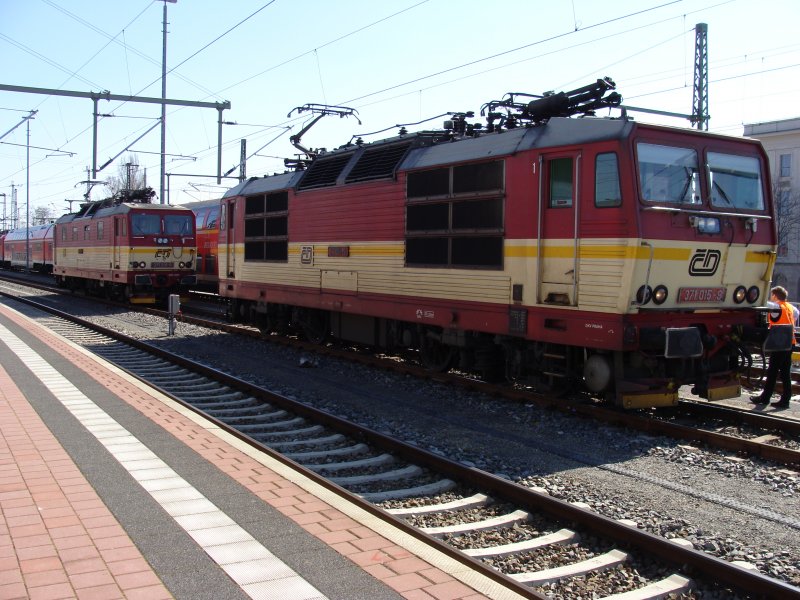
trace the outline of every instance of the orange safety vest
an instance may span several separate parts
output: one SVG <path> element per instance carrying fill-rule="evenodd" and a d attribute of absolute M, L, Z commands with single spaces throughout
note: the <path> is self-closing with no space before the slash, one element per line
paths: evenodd
<path fill-rule="evenodd" d="M 794 326 L 794 314 L 791 306 L 786 302 L 777 301 L 780 312 L 779 314 L 777 310 L 771 311 L 769 319 L 769 326 L 776 325 L 789 325 Z M 793 333 L 792 341 L 793 345 L 797 343 Z"/>

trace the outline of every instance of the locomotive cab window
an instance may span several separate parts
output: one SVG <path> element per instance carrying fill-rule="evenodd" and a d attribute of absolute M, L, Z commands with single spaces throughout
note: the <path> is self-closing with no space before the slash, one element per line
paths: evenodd
<path fill-rule="evenodd" d="M 161 233 L 161 220 L 158 215 L 140 214 L 134 214 L 131 218 L 132 236 L 157 235 Z"/>
<path fill-rule="evenodd" d="M 595 161 L 595 206 L 599 208 L 614 207 L 621 206 L 622 202 L 620 187 L 620 182 L 618 164 L 618 159 L 616 153 L 607 153 L 597 154 Z"/>
<path fill-rule="evenodd" d="M 764 210 L 764 202 L 759 160 L 757 158 L 709 152 L 708 157 L 708 166 L 711 190 L 711 203 L 713 207 L 752 210 Z"/>
<path fill-rule="evenodd" d="M 642 196 L 645 201 L 676 204 L 681 203 L 700 203 L 700 195 L 699 178 L 697 153 L 694 149 L 642 143 L 637 143 L 640 187 Z"/>
<path fill-rule="evenodd" d="M 191 235 L 192 231 L 192 217 L 187 215 L 166 215 L 164 218 L 164 233 L 172 235 Z"/>

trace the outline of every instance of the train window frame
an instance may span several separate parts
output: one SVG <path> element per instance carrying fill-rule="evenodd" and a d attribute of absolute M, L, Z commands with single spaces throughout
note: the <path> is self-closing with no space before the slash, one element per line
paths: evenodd
<path fill-rule="evenodd" d="M 699 152 L 696 147 L 678 146 L 641 140 L 636 143 L 637 180 L 641 199 L 645 202 L 671 206 L 694 205 L 701 203 L 701 182 Z M 679 184 L 681 191 L 678 195 L 672 194 Z M 690 169 L 690 177 L 686 177 L 686 169 Z M 682 180 L 677 176 L 684 171 Z"/>
<path fill-rule="evenodd" d="M 192 236 L 194 232 L 192 230 L 194 223 L 194 219 L 188 214 L 178 214 L 176 213 L 164 215 L 162 222 L 163 232 L 165 235 Z"/>
<path fill-rule="evenodd" d="M 575 192 L 575 162 L 573 156 L 565 156 L 561 157 L 547 158 L 547 178 L 548 208 L 572 208 L 574 204 Z M 568 179 L 566 176 L 568 172 Z"/>
<path fill-rule="evenodd" d="M 622 198 L 620 182 L 619 163 L 619 159 L 616 152 L 602 152 L 595 155 L 595 168 L 594 172 L 595 182 L 595 192 L 594 203 L 596 208 L 616 208 L 622 206 Z M 601 165 L 609 171 L 603 171 L 601 178 L 601 167 L 600 162 L 602 158 L 605 161 L 609 159 L 613 159 L 613 164 Z M 601 184 L 605 176 L 614 181 L 609 181 Z M 610 190 L 611 194 L 606 193 Z"/>
<path fill-rule="evenodd" d="M 156 214 L 138 212 L 131 215 L 131 227 L 132 237 L 142 237 L 156 235 L 161 235 L 163 228 L 162 220 L 160 216 Z M 158 224 L 157 231 L 153 226 L 156 222 Z"/>
<path fill-rule="evenodd" d="M 726 210 L 764 211 L 765 207 L 761 162 L 757 157 L 709 150 L 706 155 L 706 160 L 710 201 L 711 207 Z M 746 172 L 742 170 L 746 163 L 756 168 Z M 748 179 L 753 181 L 749 184 L 750 190 L 743 190 L 742 187 L 748 184 Z M 755 202 L 749 200 L 753 197 L 747 193 L 755 193 Z M 724 188 L 721 183 L 726 177 L 728 180 Z"/>
<path fill-rule="evenodd" d="M 206 208 L 201 208 L 196 211 L 195 218 L 195 226 L 196 230 L 203 229 L 207 216 L 210 210 Z"/>
<path fill-rule="evenodd" d="M 205 229 L 217 229 L 219 221 L 220 213 L 220 206 L 216 205 L 208 210 L 208 216 L 206 221 Z"/>

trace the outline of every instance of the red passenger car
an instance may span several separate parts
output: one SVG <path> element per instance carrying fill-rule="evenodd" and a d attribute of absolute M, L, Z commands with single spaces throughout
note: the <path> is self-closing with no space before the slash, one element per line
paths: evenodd
<path fill-rule="evenodd" d="M 78 212 L 62 216 L 55 224 L 55 279 L 60 286 L 77 289 L 135 303 L 161 303 L 171 294 L 176 294 L 195 282 L 194 267 L 196 248 L 194 217 L 190 210 L 182 207 L 154 204 L 150 201 L 154 193 L 149 189 L 123 192 L 114 197 L 82 205 Z"/>
<path fill-rule="evenodd" d="M 585 97 L 588 110 L 620 103 L 603 80 L 597 85 L 520 104 L 514 98 L 489 104 L 489 127 L 477 128 L 461 114 L 443 131 L 408 134 L 375 143 L 351 145 L 310 158 L 307 170 L 246 181 L 225 194 L 219 234 L 220 294 L 229 298 L 236 318 L 253 322 L 266 330 L 295 326 L 317 341 L 330 336 L 380 347 L 419 349 L 420 360 L 431 369 L 458 367 L 543 387 L 581 385 L 626 407 L 674 405 L 681 385 L 693 385 L 695 393 L 714 400 L 740 394 L 738 375 L 750 356 L 740 341 L 757 323 L 755 306 L 766 299 L 777 244 L 767 159 L 758 141 L 640 123 L 627 118 L 569 118 Z"/>
<path fill-rule="evenodd" d="M 0 268 L 8 268 L 10 266 L 6 260 L 5 255 L 5 238 L 8 234 L 8 230 L 2 230 L 0 233 Z"/>
<path fill-rule="evenodd" d="M 7 233 L 3 239 L 3 265 L 13 269 L 28 269 L 44 273 L 52 273 L 53 265 L 53 224 L 42 225 L 16 229 Z"/>
<path fill-rule="evenodd" d="M 219 280 L 217 256 L 217 251 L 219 228 L 220 200 L 215 200 L 183 204 L 183 206 L 192 210 L 195 216 L 195 221 L 197 245 L 197 253 L 195 270 L 197 278 L 197 288 L 217 292 Z"/>

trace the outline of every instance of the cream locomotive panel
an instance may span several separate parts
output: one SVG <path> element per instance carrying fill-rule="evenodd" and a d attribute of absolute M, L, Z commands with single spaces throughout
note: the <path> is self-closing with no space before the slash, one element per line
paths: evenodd
<path fill-rule="evenodd" d="M 354 293 L 372 293 L 506 304 L 511 301 L 511 280 L 508 274 L 502 271 L 410 268 L 404 266 L 404 244 L 387 242 L 371 243 L 332 243 L 290 244 L 287 263 L 252 262 L 243 260 L 244 252 L 242 245 L 236 245 L 235 278 L 242 281 L 266 281 L 286 286 L 333 289 Z M 220 245 L 220 265 L 227 259 L 227 249 Z"/>
<path fill-rule="evenodd" d="M 754 287 L 758 289 L 760 302 L 766 301 L 765 292 L 769 281 L 774 254 L 770 246 L 751 246 L 689 242 L 668 242 L 661 240 L 643 241 L 637 255 L 634 285 L 631 290 L 629 311 L 636 312 L 642 307 L 648 308 L 693 309 L 739 308 L 748 304 L 734 298 L 737 289 L 749 290 Z M 666 288 L 666 296 L 663 300 L 643 297 L 636 294 L 645 284 L 652 294 L 661 287 Z"/>

